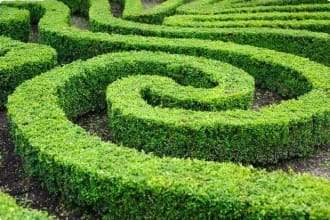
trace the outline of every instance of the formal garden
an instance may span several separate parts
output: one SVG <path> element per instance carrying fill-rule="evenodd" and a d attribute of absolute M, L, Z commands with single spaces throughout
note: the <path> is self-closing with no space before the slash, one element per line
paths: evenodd
<path fill-rule="evenodd" d="M 23 219 L 316 219 L 330 219 L 330 2 L 326 0 L 10 0 L 0 2 L 0 220 Z"/>

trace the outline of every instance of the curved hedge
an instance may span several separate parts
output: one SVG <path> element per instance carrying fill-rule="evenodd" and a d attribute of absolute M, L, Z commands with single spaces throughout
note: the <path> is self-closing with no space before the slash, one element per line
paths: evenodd
<path fill-rule="evenodd" d="M 45 220 L 54 219 L 49 216 L 44 213 L 43 213 L 22 208 L 17 205 L 14 199 L 13 199 L 9 196 L 1 192 L 0 193 L 0 218 L 6 220 L 20 220 L 24 219 L 29 220 Z"/>
<path fill-rule="evenodd" d="M 143 5 L 142 1 L 130 0 L 124 0 L 124 5 L 123 18 L 129 20 L 135 21 L 138 22 L 156 24 L 161 24 L 164 18 L 165 17 L 174 14 L 176 10 L 176 8 L 185 3 L 186 0 L 166 0 L 160 4 L 155 6 L 155 7 L 149 9 L 145 9 Z"/>
<path fill-rule="evenodd" d="M 290 21 L 284 20 L 270 20 L 264 21 L 264 20 L 230 21 L 205 21 L 205 22 L 189 20 L 177 20 L 177 18 L 166 19 L 165 23 L 166 25 L 186 27 L 196 27 L 219 28 L 232 28 L 239 27 L 237 28 L 260 27 L 280 28 L 287 29 L 297 29 L 308 30 L 317 32 L 321 32 L 330 33 L 330 20 L 319 20 L 315 19 L 299 20 L 294 20 Z"/>
<path fill-rule="evenodd" d="M 271 27 L 275 28 L 298 29 L 303 29 L 313 31 L 323 32 L 328 33 L 330 32 L 330 12 L 304 13 L 282 13 L 267 13 L 241 14 L 231 14 L 231 16 L 226 15 L 208 16 L 192 16 L 187 15 L 185 16 L 179 15 L 166 18 L 164 22 L 165 25 L 187 27 L 205 27 L 220 28 L 239 27 L 243 28 L 248 27 Z"/>
<path fill-rule="evenodd" d="M 4 108 L 8 95 L 11 94 L 18 85 L 26 80 L 31 78 L 54 67 L 57 63 L 57 58 L 55 50 L 47 46 L 32 44 L 28 44 L 15 41 L 9 38 L 3 37 L 0 36 L 0 57 L 0 79 L 1 77 L 0 86 L 0 109 Z"/>
<path fill-rule="evenodd" d="M 245 13 L 268 12 L 275 12 L 273 11 L 282 12 L 304 12 L 325 11 L 329 11 L 330 6 L 326 0 L 319 1 L 320 5 L 314 2 L 309 1 L 305 2 L 299 1 L 300 4 L 284 5 L 260 5 L 256 6 L 256 5 L 252 7 L 245 4 L 240 4 L 235 7 L 231 7 L 234 5 L 227 5 L 226 7 L 220 6 L 220 7 L 216 4 L 212 4 L 215 0 L 200 0 L 198 1 L 194 1 L 188 4 L 183 5 L 177 8 L 177 14 L 197 14 L 195 15 L 202 14 L 220 14 L 241 13 Z M 312 4 L 305 4 L 307 3 L 314 3 Z M 199 9 L 203 8 L 203 10 Z M 222 4 L 221 2 L 218 3 Z"/>
<path fill-rule="evenodd" d="M 304 56 L 316 61 L 329 65 L 329 53 L 322 50 L 329 50 L 330 34 L 314 33 L 306 31 L 288 30 L 269 28 L 225 28 L 219 29 L 209 28 L 167 27 L 156 25 L 144 24 L 127 21 L 111 16 L 109 12 L 109 3 L 105 0 L 96 1 L 92 0 L 89 15 L 91 27 L 91 30 L 95 32 L 102 32 L 126 34 L 135 34 L 147 36 L 153 36 L 171 38 L 193 38 L 217 40 L 231 41 L 244 44 L 250 44 L 255 46 L 269 48 Z M 318 55 L 312 51 L 312 47 L 318 51 Z M 318 28 L 316 25 L 312 27 Z M 319 55 L 319 59 L 315 57 Z"/>
<path fill-rule="evenodd" d="M 158 36 L 153 38 L 149 37 L 126 35 L 110 35 L 103 33 L 92 33 L 76 29 L 70 27 L 69 22 L 70 11 L 66 6 L 54 0 L 48 0 L 48 1 L 36 3 L 16 3 L 26 7 L 35 6 L 32 10 L 37 10 L 43 8 L 46 12 L 39 23 L 40 38 L 40 42 L 50 45 L 56 49 L 62 61 L 70 61 L 81 58 L 86 58 L 94 56 L 101 53 L 120 50 L 135 49 L 150 49 L 152 44 L 157 50 L 170 51 L 178 45 L 186 50 L 197 45 L 212 45 L 216 42 L 205 41 L 194 39 L 172 39 L 171 37 L 189 38 L 220 39 L 227 41 L 230 40 L 238 43 L 249 44 L 292 53 L 329 65 L 329 60 L 330 38 L 329 34 L 305 31 L 264 28 L 223 29 L 219 30 L 210 29 L 182 28 L 163 27 L 156 25 L 144 24 L 126 21 L 111 16 L 110 11 L 110 6 L 107 0 L 90 1 L 91 5 L 89 12 L 90 23 L 93 31 L 113 32 Z M 81 12 L 88 11 L 88 2 L 84 0 L 80 2 L 74 2 L 67 0 L 65 2 L 71 2 L 72 8 L 78 8 L 77 4 L 82 6 Z"/>
<path fill-rule="evenodd" d="M 267 6 L 272 6 L 276 5 L 280 6 L 289 5 L 310 4 L 318 4 L 322 3 L 324 4 L 329 2 L 326 0 L 247 0 L 249 1 L 243 0 L 234 0 L 236 1 L 230 0 L 215 0 L 211 2 L 210 2 L 213 7 L 224 8 L 233 8 L 246 7 Z"/>
<path fill-rule="evenodd" d="M 259 112 L 238 110 L 216 113 L 194 112 L 187 110 L 181 110 L 155 109 L 146 104 L 140 95 L 145 89 L 150 87 L 152 82 L 157 87 L 162 80 L 131 79 L 116 83 L 108 89 L 108 107 L 112 139 L 120 142 L 127 146 L 132 146 L 161 155 L 165 154 L 173 156 L 188 157 L 196 157 L 201 159 L 218 160 L 233 160 L 243 162 L 271 163 L 292 156 L 309 154 L 312 150 L 311 146 L 318 146 L 329 143 L 329 108 L 330 101 L 328 91 L 330 87 L 330 81 L 328 75 L 330 69 L 320 65 L 311 64 L 306 60 L 294 59 L 295 65 L 286 64 L 291 71 L 286 73 L 283 77 L 283 84 L 290 87 L 289 81 L 296 77 L 309 80 L 307 86 L 314 88 L 296 101 L 283 102 L 279 105 L 263 109 Z M 279 64 L 278 60 L 281 54 L 268 54 L 268 60 L 274 63 L 274 68 Z M 266 74 L 258 79 L 265 82 L 258 82 L 266 86 L 268 79 Z M 246 68 L 252 68 L 253 63 L 246 62 Z M 288 89 L 284 85 L 281 89 Z M 181 103 L 177 107 L 184 107 Z"/>
<path fill-rule="evenodd" d="M 195 15 L 174 15 L 165 19 L 168 20 L 174 20 L 195 21 L 201 21 L 199 22 L 206 21 L 237 21 L 260 20 L 264 20 L 268 21 L 277 20 L 293 20 L 291 19 L 300 20 L 312 19 L 317 20 L 329 20 L 330 16 L 328 12 L 316 11 L 318 12 L 307 12 L 309 13 L 303 12 L 268 12 L 246 13 L 234 13 L 228 14 L 206 15 L 201 14 Z"/>
<path fill-rule="evenodd" d="M 30 29 L 30 16 L 29 11 L 23 10 L 19 10 L 14 8 L 6 7 L 2 7 L 0 4 L 0 35 L 2 35 L 10 37 L 14 39 L 24 41 L 28 41 L 29 37 Z"/>
<path fill-rule="evenodd" d="M 330 215 L 329 210 L 330 189 L 328 180 L 312 178 L 307 175 L 295 175 L 278 172 L 269 173 L 251 168 L 232 164 L 170 158 L 160 158 L 107 142 L 103 142 L 97 137 L 91 135 L 68 120 L 90 111 L 104 107 L 104 90 L 109 83 L 124 74 L 130 74 L 131 70 L 146 73 L 135 60 L 150 57 L 154 60 L 165 55 L 142 52 L 126 52 L 118 54 L 108 54 L 85 61 L 79 61 L 55 69 L 21 85 L 9 99 L 8 112 L 12 127 L 13 136 L 18 151 L 23 157 L 30 171 L 41 178 L 49 190 L 59 192 L 72 202 L 83 207 L 92 207 L 107 214 L 109 218 L 157 218 L 176 219 L 180 218 L 217 219 L 248 219 L 283 218 L 298 219 L 302 218 L 319 219 L 328 219 Z M 321 76 L 319 84 L 315 84 L 316 89 L 297 101 L 291 101 L 298 104 L 319 103 L 318 107 L 305 112 L 307 117 L 312 115 L 315 126 L 319 132 L 329 129 L 329 94 L 323 89 L 328 83 L 324 84 Z M 312 66 L 329 69 L 321 65 L 310 63 L 310 74 L 314 73 Z M 288 109 L 287 113 L 295 118 L 304 117 L 300 112 L 296 115 Z M 126 60 L 133 66 L 125 73 Z M 292 64 L 292 68 L 301 66 Z"/>

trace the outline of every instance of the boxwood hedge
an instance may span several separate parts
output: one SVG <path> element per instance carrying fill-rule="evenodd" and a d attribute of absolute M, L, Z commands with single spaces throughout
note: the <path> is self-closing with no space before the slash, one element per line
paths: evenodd
<path fill-rule="evenodd" d="M 211 28 L 167 27 L 156 25 L 144 24 L 127 21 L 111 16 L 109 12 L 110 8 L 108 1 L 104 0 L 96 1 L 92 0 L 89 15 L 91 27 L 91 31 L 96 31 L 112 33 L 129 34 L 135 34 L 147 36 L 154 36 L 172 38 L 193 38 L 219 40 L 230 41 L 278 50 L 295 54 L 307 57 L 311 59 L 322 63 L 329 64 L 329 53 L 322 51 L 330 45 L 330 36 L 327 34 L 317 33 L 313 33 L 306 31 L 288 30 L 269 28 L 227 28 L 217 29 Z M 318 53 L 308 52 L 309 48 L 314 47 L 315 45 L 314 51 L 318 51 Z M 315 57 L 319 55 L 319 59 Z M 314 27 L 317 28 L 316 24 Z"/>
<path fill-rule="evenodd" d="M 29 37 L 30 29 L 30 18 L 29 11 L 16 9 L 15 8 L 3 7 L 0 4 L 0 35 L 2 35 L 10 37 L 14 39 L 24 41 L 28 41 Z"/>
<path fill-rule="evenodd" d="M 197 21 L 237 21 L 246 20 L 244 21 L 253 20 L 264 20 L 268 21 L 275 20 L 293 20 L 291 19 L 300 20 L 308 19 L 321 20 L 329 20 L 330 18 L 329 12 L 322 12 L 316 11 L 318 12 L 308 12 L 310 13 L 302 12 L 269 12 L 247 13 L 233 13 L 229 14 L 207 15 L 174 15 L 166 18 L 165 20 L 174 20 Z M 330 6 L 329 9 L 330 12 Z"/>
<path fill-rule="evenodd" d="M 47 215 L 47 214 L 22 208 L 17 205 L 14 199 L 7 195 L 1 192 L 0 193 L 0 218 L 4 220 L 20 220 L 24 219 L 29 220 L 47 220 L 54 219 Z"/>
<path fill-rule="evenodd" d="M 328 11 L 330 6 L 326 0 L 321 0 L 316 2 L 310 1 L 302 1 L 296 2 L 297 4 L 275 4 L 269 5 L 261 4 L 252 6 L 248 6 L 245 4 L 232 5 L 230 2 L 224 8 L 224 5 L 220 6 L 216 4 L 211 4 L 215 2 L 214 0 L 200 0 L 198 1 L 194 1 L 189 4 L 181 5 L 183 6 L 178 7 L 176 13 L 179 14 L 222 14 L 239 13 L 243 13 L 268 12 L 272 12 L 276 11 L 281 12 L 298 12 Z M 273 4 L 279 2 L 283 3 L 283 1 L 272 1 Z M 223 4 L 220 1 L 219 4 Z M 311 2 L 313 4 L 307 4 Z M 199 9 L 203 8 L 203 10 Z M 288 3 L 288 1 L 285 2 Z"/>
<path fill-rule="evenodd" d="M 264 13 L 242 14 L 218 15 L 178 15 L 166 18 L 163 24 L 168 25 L 174 26 L 191 27 L 208 27 L 217 28 L 240 27 L 270 27 L 292 29 L 304 29 L 312 31 L 316 31 L 329 33 L 330 21 L 330 12 L 291 13 L 283 13 L 273 12 L 271 13 Z"/>
<path fill-rule="evenodd" d="M 281 84 L 290 87 L 290 81 L 295 78 L 301 78 L 303 84 L 304 79 L 309 82 L 303 86 L 313 88 L 307 94 L 299 97 L 297 101 L 290 100 L 269 108 L 264 108 L 260 112 L 235 110 L 217 113 L 194 112 L 187 110 L 156 109 L 146 104 L 140 94 L 152 84 L 164 88 L 162 79 L 153 80 L 144 78 L 125 80 L 111 85 L 108 91 L 108 110 L 112 139 L 127 146 L 132 146 L 161 155 L 167 155 L 185 157 L 194 157 L 212 160 L 234 160 L 242 162 L 250 162 L 269 163 L 292 156 L 301 156 L 311 153 L 313 147 L 329 143 L 330 139 L 329 120 L 329 95 L 327 91 L 330 86 L 328 74 L 330 69 L 321 65 L 310 64 L 307 60 L 292 57 L 295 63 L 294 65 L 286 64 L 291 71 L 286 73 Z M 268 59 L 274 63 L 274 70 L 278 64 L 281 54 L 268 54 Z M 255 77 L 266 82 L 259 82 L 266 85 L 269 75 L 258 76 L 256 72 Z M 251 68 L 254 63 L 245 62 L 246 68 Z M 173 91 L 170 85 L 167 90 Z M 177 107 L 183 107 L 179 103 Z M 289 75 L 294 73 L 294 77 Z M 288 89 L 283 86 L 282 89 Z"/>
<path fill-rule="evenodd" d="M 213 7 L 224 8 L 233 8 L 246 7 L 265 6 L 269 6 L 278 5 L 282 6 L 287 5 L 291 5 L 308 4 L 306 3 L 312 4 L 323 3 L 328 3 L 328 1 L 326 0 L 247 0 L 249 1 L 243 0 L 234 0 L 236 1 L 228 0 L 215 0 L 211 2 Z"/>
<path fill-rule="evenodd" d="M 219 21 L 202 21 L 186 20 L 188 19 L 183 20 L 179 20 L 176 18 L 168 18 L 164 24 L 173 26 L 188 27 L 194 27 L 199 28 L 197 27 L 220 28 L 232 28 L 237 27 L 241 28 L 254 27 L 269 27 L 273 28 L 294 29 L 299 29 L 320 32 L 330 33 L 330 20 L 319 20 L 315 19 L 299 20 L 251 20 Z"/>
<path fill-rule="evenodd" d="M 329 219 L 330 184 L 327 180 L 303 175 L 287 174 L 280 172 L 267 173 L 264 171 L 229 163 L 218 163 L 195 160 L 188 160 L 165 157 L 161 158 L 108 142 L 102 142 L 99 137 L 92 136 L 78 126 L 69 121 L 88 111 L 93 111 L 104 107 L 105 103 L 104 99 L 106 86 L 117 78 L 135 71 L 149 73 L 136 61 L 152 57 L 152 61 L 167 55 L 146 52 L 123 52 L 125 53 L 103 55 L 86 61 L 79 61 L 55 69 L 22 84 L 9 99 L 8 111 L 15 143 L 19 152 L 32 174 L 39 176 L 50 191 L 60 193 L 70 201 L 83 207 L 91 207 L 105 214 L 109 219 L 149 218 L 184 219 L 309 219 Z M 286 111 L 269 121 L 268 125 L 274 125 L 277 131 L 281 130 L 282 125 L 291 124 L 293 129 L 287 132 L 299 132 L 301 128 L 306 138 L 313 134 L 312 140 L 329 139 L 329 105 L 328 80 L 327 76 L 328 68 L 297 57 L 287 68 L 304 69 L 304 76 L 309 79 L 314 89 L 301 98 L 276 107 L 265 108 L 260 114 L 288 107 Z M 284 119 L 278 128 L 274 123 L 280 116 Z M 258 113 L 248 113 L 242 120 L 246 120 L 250 116 Z M 193 124 L 188 119 L 180 123 Z M 131 67 L 125 71 L 128 61 Z M 306 111 L 301 110 L 301 106 L 306 106 Z M 206 121 L 207 112 L 201 122 Z M 232 112 L 232 117 L 239 112 Z M 308 130 L 313 123 L 313 130 Z M 234 131 L 240 135 L 241 130 Z M 239 155 L 244 152 L 235 152 Z"/>
<path fill-rule="evenodd" d="M 7 96 L 12 93 L 17 86 L 24 81 L 33 77 L 54 67 L 57 63 L 57 56 L 55 50 L 47 46 L 42 45 L 30 44 L 20 42 L 13 40 L 9 38 L 0 36 L 0 75 L 1 79 L 0 84 L 0 109 L 4 108 L 5 104 L 7 100 Z"/>
<path fill-rule="evenodd" d="M 174 14 L 176 10 L 176 8 L 185 3 L 186 0 L 166 0 L 160 4 L 155 6 L 155 7 L 149 9 L 145 9 L 143 5 L 142 1 L 130 0 L 123 0 L 124 2 L 124 7 L 123 16 L 121 16 L 125 19 L 134 21 L 138 22 L 156 24 L 161 24 L 164 18 L 165 17 Z"/>
<path fill-rule="evenodd" d="M 168 37 L 213 39 L 229 40 L 237 43 L 250 44 L 258 46 L 287 52 L 307 57 L 313 60 L 329 65 L 329 60 L 330 38 L 329 34 L 312 32 L 299 30 L 287 30 L 268 28 L 235 28 L 215 30 L 213 28 L 205 29 L 170 27 L 167 28 L 156 25 L 144 24 L 126 21 L 113 17 L 110 13 L 110 6 L 107 0 L 93 0 L 86 2 L 64 1 L 76 9 L 81 4 L 81 13 L 86 12 L 90 3 L 89 17 L 92 30 L 111 33 L 132 34 L 159 36 L 154 38 L 149 37 L 147 38 L 140 36 L 107 34 L 103 33 L 92 33 L 76 29 L 70 27 L 69 22 L 70 11 L 65 5 L 53 0 L 36 3 L 18 3 L 27 7 L 36 6 L 34 9 L 42 7 L 47 11 L 39 22 L 40 39 L 41 43 L 49 44 L 57 50 L 62 61 L 70 61 L 80 58 L 91 57 L 104 52 L 108 52 L 116 50 L 139 49 L 150 49 L 150 44 L 156 45 L 157 50 L 169 51 L 174 47 L 180 44 L 180 49 L 175 51 L 176 53 L 184 48 L 188 51 L 191 46 L 206 45 L 215 45 L 216 42 L 205 41 L 192 39 L 183 39 L 185 40 L 160 38 L 161 37 Z"/>

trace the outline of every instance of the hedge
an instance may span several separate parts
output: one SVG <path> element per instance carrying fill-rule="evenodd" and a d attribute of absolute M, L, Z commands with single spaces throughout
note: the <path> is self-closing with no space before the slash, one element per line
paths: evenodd
<path fill-rule="evenodd" d="M 177 7 L 184 4 L 186 0 L 166 0 L 160 4 L 155 6 L 155 7 L 149 9 L 145 9 L 143 5 L 142 1 L 130 0 L 123 0 L 125 5 L 124 7 L 123 16 L 124 19 L 130 20 L 138 22 L 156 24 L 161 24 L 165 16 L 173 15 L 175 12 Z"/>
<path fill-rule="evenodd" d="M 238 0 L 234 1 L 230 0 L 216 0 L 212 5 L 213 7 L 230 8 L 248 7 L 263 6 L 269 6 L 278 5 L 282 6 L 287 5 L 311 4 L 324 4 L 329 2 L 326 0 L 248 0 L 250 1 L 242 0 Z"/>
<path fill-rule="evenodd" d="M 131 56 L 128 61 L 123 60 L 117 69 L 122 68 L 123 63 L 126 63 L 122 71 L 121 78 L 127 74 L 137 74 L 160 75 L 169 76 L 175 79 L 176 83 L 170 80 L 162 79 L 154 83 L 158 85 L 158 89 L 146 87 L 143 91 L 143 96 L 145 96 L 150 104 L 156 105 L 160 105 L 164 107 L 179 107 L 189 109 L 207 111 L 212 111 L 234 109 L 248 109 L 252 106 L 254 91 L 254 82 L 253 78 L 243 71 L 224 63 L 205 60 L 200 58 L 186 57 L 179 55 L 171 55 L 157 54 L 157 56 L 148 56 L 150 53 L 141 53 L 144 57 L 137 57 Z M 190 85 L 187 87 L 182 87 L 182 85 Z"/>
<path fill-rule="evenodd" d="M 243 21 L 254 20 L 264 20 L 268 21 L 277 20 L 293 20 L 291 19 L 300 20 L 312 19 L 317 20 L 329 20 L 330 18 L 329 12 L 321 12 L 310 12 L 309 13 L 303 12 L 269 12 L 247 13 L 236 13 L 228 14 L 206 15 L 174 15 L 165 19 L 165 21 L 169 20 L 192 21 L 201 21 L 199 22 L 208 21 L 238 21 L 245 20 Z M 329 9 L 330 12 L 330 6 Z"/>
<path fill-rule="evenodd" d="M 91 7 L 89 11 L 89 15 L 91 27 L 94 31 L 127 33 L 160 36 L 155 38 L 129 35 L 110 35 L 103 33 L 92 33 L 69 27 L 70 10 L 63 4 L 54 0 L 48 0 L 48 1 L 36 3 L 16 3 L 27 6 L 36 5 L 36 8 L 42 7 L 47 11 L 39 23 L 40 38 L 40 42 L 46 44 L 50 45 L 56 49 L 59 55 L 60 61 L 69 62 L 81 58 L 86 58 L 94 56 L 101 53 L 120 50 L 135 49 L 161 50 L 171 52 L 173 47 L 181 47 L 174 52 L 187 50 L 188 51 L 200 45 L 200 48 L 223 43 L 219 41 L 217 42 L 205 41 L 194 39 L 165 39 L 159 37 L 175 37 L 217 39 L 234 41 L 238 43 L 249 44 L 254 44 L 257 46 L 289 52 L 329 65 L 329 45 L 330 38 L 328 34 L 319 33 L 315 33 L 307 31 L 287 30 L 264 28 L 222 29 L 220 30 L 188 28 L 171 28 L 171 32 L 166 28 L 157 25 L 143 24 L 136 25 L 136 22 L 125 21 L 112 17 L 110 13 L 110 6 L 106 0 L 91 1 Z M 89 9 L 82 8 L 81 13 Z M 81 5 L 89 5 L 86 3 L 81 3 Z M 148 29 L 144 29 L 147 25 Z"/>
<path fill-rule="evenodd" d="M 224 28 L 220 29 L 208 28 L 198 28 L 166 27 L 157 25 L 143 24 L 127 21 L 114 17 L 109 14 L 109 3 L 105 0 L 101 0 L 99 1 L 91 1 L 91 6 L 89 14 L 91 30 L 95 32 L 102 32 L 126 34 L 134 34 L 148 36 L 153 36 L 171 38 L 194 38 L 216 40 L 232 41 L 237 43 L 248 44 L 260 47 L 265 47 L 270 49 L 274 49 L 307 57 L 313 60 L 329 65 L 329 55 L 328 51 L 330 46 L 330 36 L 327 34 L 317 33 L 313 33 L 306 31 L 290 30 L 286 30 L 270 28 Z M 318 50 L 318 53 L 313 52 Z"/>
<path fill-rule="evenodd" d="M 305 20 L 245 20 L 223 21 L 196 21 L 188 19 L 178 20 L 177 17 L 166 18 L 164 24 L 167 25 L 183 27 L 194 27 L 198 28 L 202 27 L 209 28 L 237 28 L 260 27 L 281 28 L 286 29 L 299 29 L 320 32 L 330 33 L 330 20 L 307 19 Z"/>
<path fill-rule="evenodd" d="M 124 80 L 111 86 L 108 91 L 109 117 L 112 139 L 126 146 L 131 146 L 161 155 L 168 155 L 182 157 L 194 157 L 211 160 L 232 160 L 251 163 L 270 163 L 293 156 L 309 155 L 312 151 L 313 146 L 317 147 L 330 142 L 329 115 L 329 97 L 327 92 L 318 90 L 327 90 L 330 85 L 328 74 L 330 69 L 321 65 L 318 69 L 305 60 L 293 59 L 295 60 L 295 65 L 286 65 L 295 72 L 286 72 L 282 77 L 282 82 L 290 81 L 295 78 L 308 78 L 310 83 L 315 82 L 317 86 L 309 92 L 295 101 L 283 102 L 279 105 L 264 109 L 259 112 L 249 111 L 229 111 L 217 113 L 192 112 L 188 110 L 181 110 L 155 109 L 149 106 L 140 95 L 154 83 L 156 87 L 166 88 L 164 83 L 161 79 L 151 80 L 144 80 L 144 78 Z M 282 63 L 287 62 L 288 56 L 274 55 L 268 55 L 268 61 L 274 64 L 270 69 L 276 70 L 280 59 Z M 258 72 L 253 75 L 264 84 L 270 80 L 267 75 L 258 76 Z M 242 61 L 247 69 L 249 65 L 256 65 L 246 60 Z M 312 74 L 304 69 L 315 68 Z M 182 107 L 179 103 L 178 107 Z"/>
<path fill-rule="evenodd" d="M 129 74 L 130 70 L 146 72 L 136 62 L 136 58 L 143 59 L 147 57 L 167 56 L 148 52 L 126 52 L 124 53 L 103 55 L 86 61 L 79 61 L 55 69 L 22 84 L 9 99 L 8 113 L 17 150 L 24 159 L 26 165 L 33 175 L 39 176 L 50 191 L 60 193 L 69 201 L 82 207 L 91 207 L 104 214 L 104 218 L 114 219 L 147 218 L 188 219 L 328 219 L 330 215 L 329 211 L 330 189 L 329 181 L 321 178 L 313 178 L 307 175 L 286 174 L 282 172 L 268 172 L 229 163 L 218 163 L 195 160 L 188 160 L 165 157 L 161 158 L 108 142 L 102 142 L 100 138 L 89 134 L 80 127 L 73 124 L 68 118 L 73 119 L 86 112 L 101 109 L 105 104 L 104 98 L 106 86 L 122 74 Z M 307 139 L 309 123 L 314 122 L 314 140 L 329 138 L 329 133 L 325 134 L 329 129 L 329 95 L 324 88 L 330 84 L 324 81 L 327 67 L 293 56 L 286 59 L 294 58 L 287 68 L 300 69 L 306 68 L 302 74 L 311 79 L 314 89 L 304 96 L 281 105 L 264 109 L 260 114 L 265 114 L 272 110 L 279 110 L 287 106 L 289 107 L 282 118 L 291 118 L 294 132 L 302 125 Z M 124 72 L 126 60 L 134 67 Z M 201 123 L 206 120 L 205 116 L 210 114 L 205 112 Z M 306 106 L 306 111 L 300 111 L 302 105 Z M 271 124 L 277 120 L 273 119 L 267 124 Z M 184 124 L 192 124 L 185 119 Z M 317 136 L 323 132 L 324 137 Z M 284 119 L 284 124 L 290 121 Z M 315 82 L 313 76 L 318 78 Z M 316 104 L 312 109 L 311 104 Z M 247 116 L 252 114 L 247 112 Z"/>
<path fill-rule="evenodd" d="M 182 6 L 177 9 L 177 13 L 182 14 L 215 14 L 230 13 L 253 12 L 258 12 L 265 11 L 269 12 L 276 11 L 293 11 L 291 12 L 299 11 L 303 11 L 311 9 L 311 10 L 328 8 L 327 3 L 329 2 L 326 0 L 294 0 L 290 1 L 286 0 L 268 0 L 240 1 L 224 0 L 220 1 L 214 0 L 203 0 L 199 1 L 195 1 L 191 3 Z M 203 10 L 199 9 L 203 8 Z"/>
<path fill-rule="evenodd" d="M 57 63 L 57 58 L 55 50 L 47 46 L 32 44 L 28 44 L 15 41 L 9 38 L 0 36 L 0 75 L 1 79 L 0 84 L 0 109 L 4 108 L 8 95 L 11 94 L 18 85 L 26 80 L 31 78 L 54 67 Z"/>
<path fill-rule="evenodd" d="M 20 220 L 24 219 L 29 220 L 45 220 L 54 219 L 44 213 L 39 212 L 19 207 L 16 203 L 14 199 L 0 191 L 0 218 L 4 220 Z"/>
<path fill-rule="evenodd" d="M 24 41 L 28 41 L 29 37 L 30 29 L 30 16 L 28 11 L 15 9 L 16 8 L 2 7 L 0 4 L 0 35 L 2 35 L 13 38 L 14 39 Z"/>
<path fill-rule="evenodd" d="M 201 6 L 198 4 L 202 1 L 195 1 L 191 3 L 181 6 L 177 8 L 177 14 L 192 14 L 199 15 L 203 14 L 208 15 L 224 14 L 239 13 L 248 13 L 271 12 L 312 12 L 321 11 L 319 12 L 329 11 L 330 5 L 328 4 L 309 4 L 287 5 L 283 5 L 277 6 L 279 5 L 265 6 L 246 7 L 230 8 L 215 7 L 212 5 L 208 5 L 204 3 L 202 6 L 204 10 L 200 10 Z"/>

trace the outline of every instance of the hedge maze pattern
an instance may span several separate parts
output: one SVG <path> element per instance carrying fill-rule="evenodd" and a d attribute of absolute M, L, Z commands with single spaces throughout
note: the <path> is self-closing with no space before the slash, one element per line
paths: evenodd
<path fill-rule="evenodd" d="M 125 7 L 122 19 L 111 15 L 111 0 L 48 0 L 40 2 L 7 2 L 0 9 L 9 15 L 0 20 L 0 33 L 23 41 L 27 40 L 28 22 L 39 23 L 39 43 L 47 46 L 22 43 L 5 37 L 0 37 L 0 73 L 6 80 L 1 82 L 0 104 L 3 108 L 7 97 L 17 85 L 29 78 L 34 78 L 21 84 L 8 99 L 7 108 L 16 149 L 30 173 L 39 178 L 49 191 L 60 194 L 69 201 L 81 207 L 88 207 L 103 213 L 105 219 L 157 218 L 172 219 L 330 219 L 330 185 L 328 180 L 309 176 L 276 172 L 270 173 L 230 162 L 267 164 L 298 156 L 308 156 L 316 149 L 330 142 L 330 52 L 329 18 L 330 4 L 325 0 L 252 0 L 197 0 L 190 3 L 183 0 L 168 0 L 151 9 L 144 9 L 140 1 L 127 0 L 118 2 Z M 97 111 L 107 108 L 112 142 L 105 142 L 74 124 L 73 120 L 89 112 Z M 255 85 L 276 92 L 289 99 L 278 104 L 264 107 L 257 111 L 251 110 Z M 70 26 L 70 13 L 79 13 L 89 17 L 91 31 L 81 30 Z M 57 61 L 68 64 L 53 68 Z M 22 33 L 17 33 L 15 25 L 19 26 Z"/>

